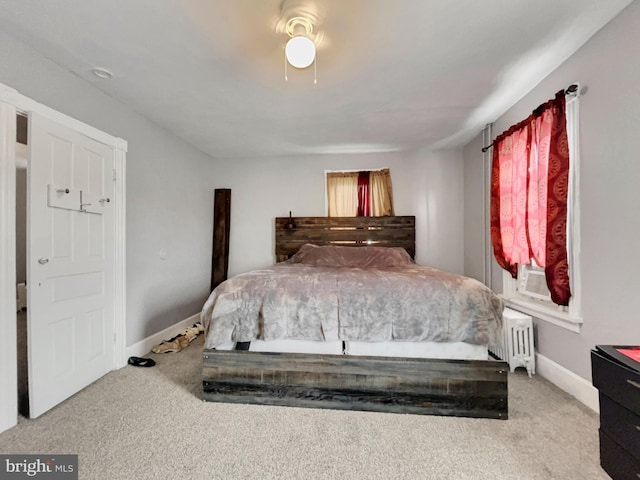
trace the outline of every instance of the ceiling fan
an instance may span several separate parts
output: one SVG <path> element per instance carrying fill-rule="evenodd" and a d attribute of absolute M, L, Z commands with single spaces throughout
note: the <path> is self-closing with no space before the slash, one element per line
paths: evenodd
<path fill-rule="evenodd" d="M 288 64 L 300 70 L 307 68 L 313 64 L 314 68 L 314 84 L 317 84 L 316 70 L 317 62 L 316 54 L 317 48 L 323 41 L 324 35 L 319 27 L 321 23 L 320 12 L 315 2 L 308 0 L 283 0 L 281 7 L 280 17 L 276 25 L 276 32 L 289 37 L 285 46 L 285 80 L 288 80 L 287 74 Z"/>

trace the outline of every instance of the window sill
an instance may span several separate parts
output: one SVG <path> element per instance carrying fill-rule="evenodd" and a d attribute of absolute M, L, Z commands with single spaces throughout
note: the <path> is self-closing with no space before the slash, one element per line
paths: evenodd
<path fill-rule="evenodd" d="M 503 296 L 506 306 L 512 309 L 532 316 L 536 318 L 566 329 L 575 333 L 580 333 L 582 323 L 582 318 L 570 315 L 570 313 L 557 310 L 554 308 L 532 302 L 516 296 L 507 298 Z"/>

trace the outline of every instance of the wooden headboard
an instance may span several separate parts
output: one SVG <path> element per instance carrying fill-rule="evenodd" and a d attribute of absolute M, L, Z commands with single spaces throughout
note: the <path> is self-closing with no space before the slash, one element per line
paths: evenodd
<path fill-rule="evenodd" d="M 415 216 L 386 216 L 382 217 L 279 217 L 275 218 L 275 254 L 278 262 L 288 259 L 307 243 L 318 245 L 369 246 L 401 247 L 405 248 L 411 257 L 415 258 Z"/>

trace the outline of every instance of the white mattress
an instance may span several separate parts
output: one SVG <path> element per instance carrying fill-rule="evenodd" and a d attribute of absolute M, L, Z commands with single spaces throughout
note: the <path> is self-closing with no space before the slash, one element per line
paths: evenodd
<path fill-rule="evenodd" d="M 249 351 L 258 352 L 325 354 L 346 354 L 360 356 L 402 357 L 413 358 L 432 358 L 470 360 L 488 360 L 488 350 L 486 346 L 469 344 L 462 342 L 449 343 L 433 342 L 382 342 L 378 343 L 362 342 L 345 342 L 344 353 L 342 341 L 329 341 L 325 342 L 296 340 L 279 340 L 271 341 L 255 340 L 250 343 Z M 228 343 L 217 348 L 221 350 L 231 350 L 235 347 L 235 343 Z"/>
<path fill-rule="evenodd" d="M 350 355 L 363 356 L 401 357 L 414 358 L 429 358 L 448 359 L 471 360 L 488 360 L 488 350 L 487 346 L 479 345 L 474 345 L 462 342 L 445 343 L 439 342 L 381 342 L 377 343 L 361 342 L 345 342 L 345 353 Z"/>
<path fill-rule="evenodd" d="M 258 352 L 293 353 L 326 354 L 330 354 L 343 355 L 343 341 L 327 341 L 323 342 L 319 341 L 289 340 L 274 340 L 270 341 L 258 340 L 253 340 L 250 344 L 249 351 Z M 219 350 L 230 350 L 235 348 L 235 343 L 227 343 L 216 348 Z"/>

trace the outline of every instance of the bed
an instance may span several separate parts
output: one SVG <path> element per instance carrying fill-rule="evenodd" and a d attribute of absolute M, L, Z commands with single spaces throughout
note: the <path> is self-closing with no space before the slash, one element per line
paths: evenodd
<path fill-rule="evenodd" d="M 203 399 L 210 401 L 220 401 L 494 418 L 507 418 L 506 371 L 504 363 L 487 359 L 487 345 L 500 340 L 502 301 L 484 285 L 472 279 L 415 264 L 415 217 L 304 217 L 275 219 L 277 264 L 235 276 L 219 285 L 207 300 L 200 315 L 205 329 L 203 380 Z"/>

